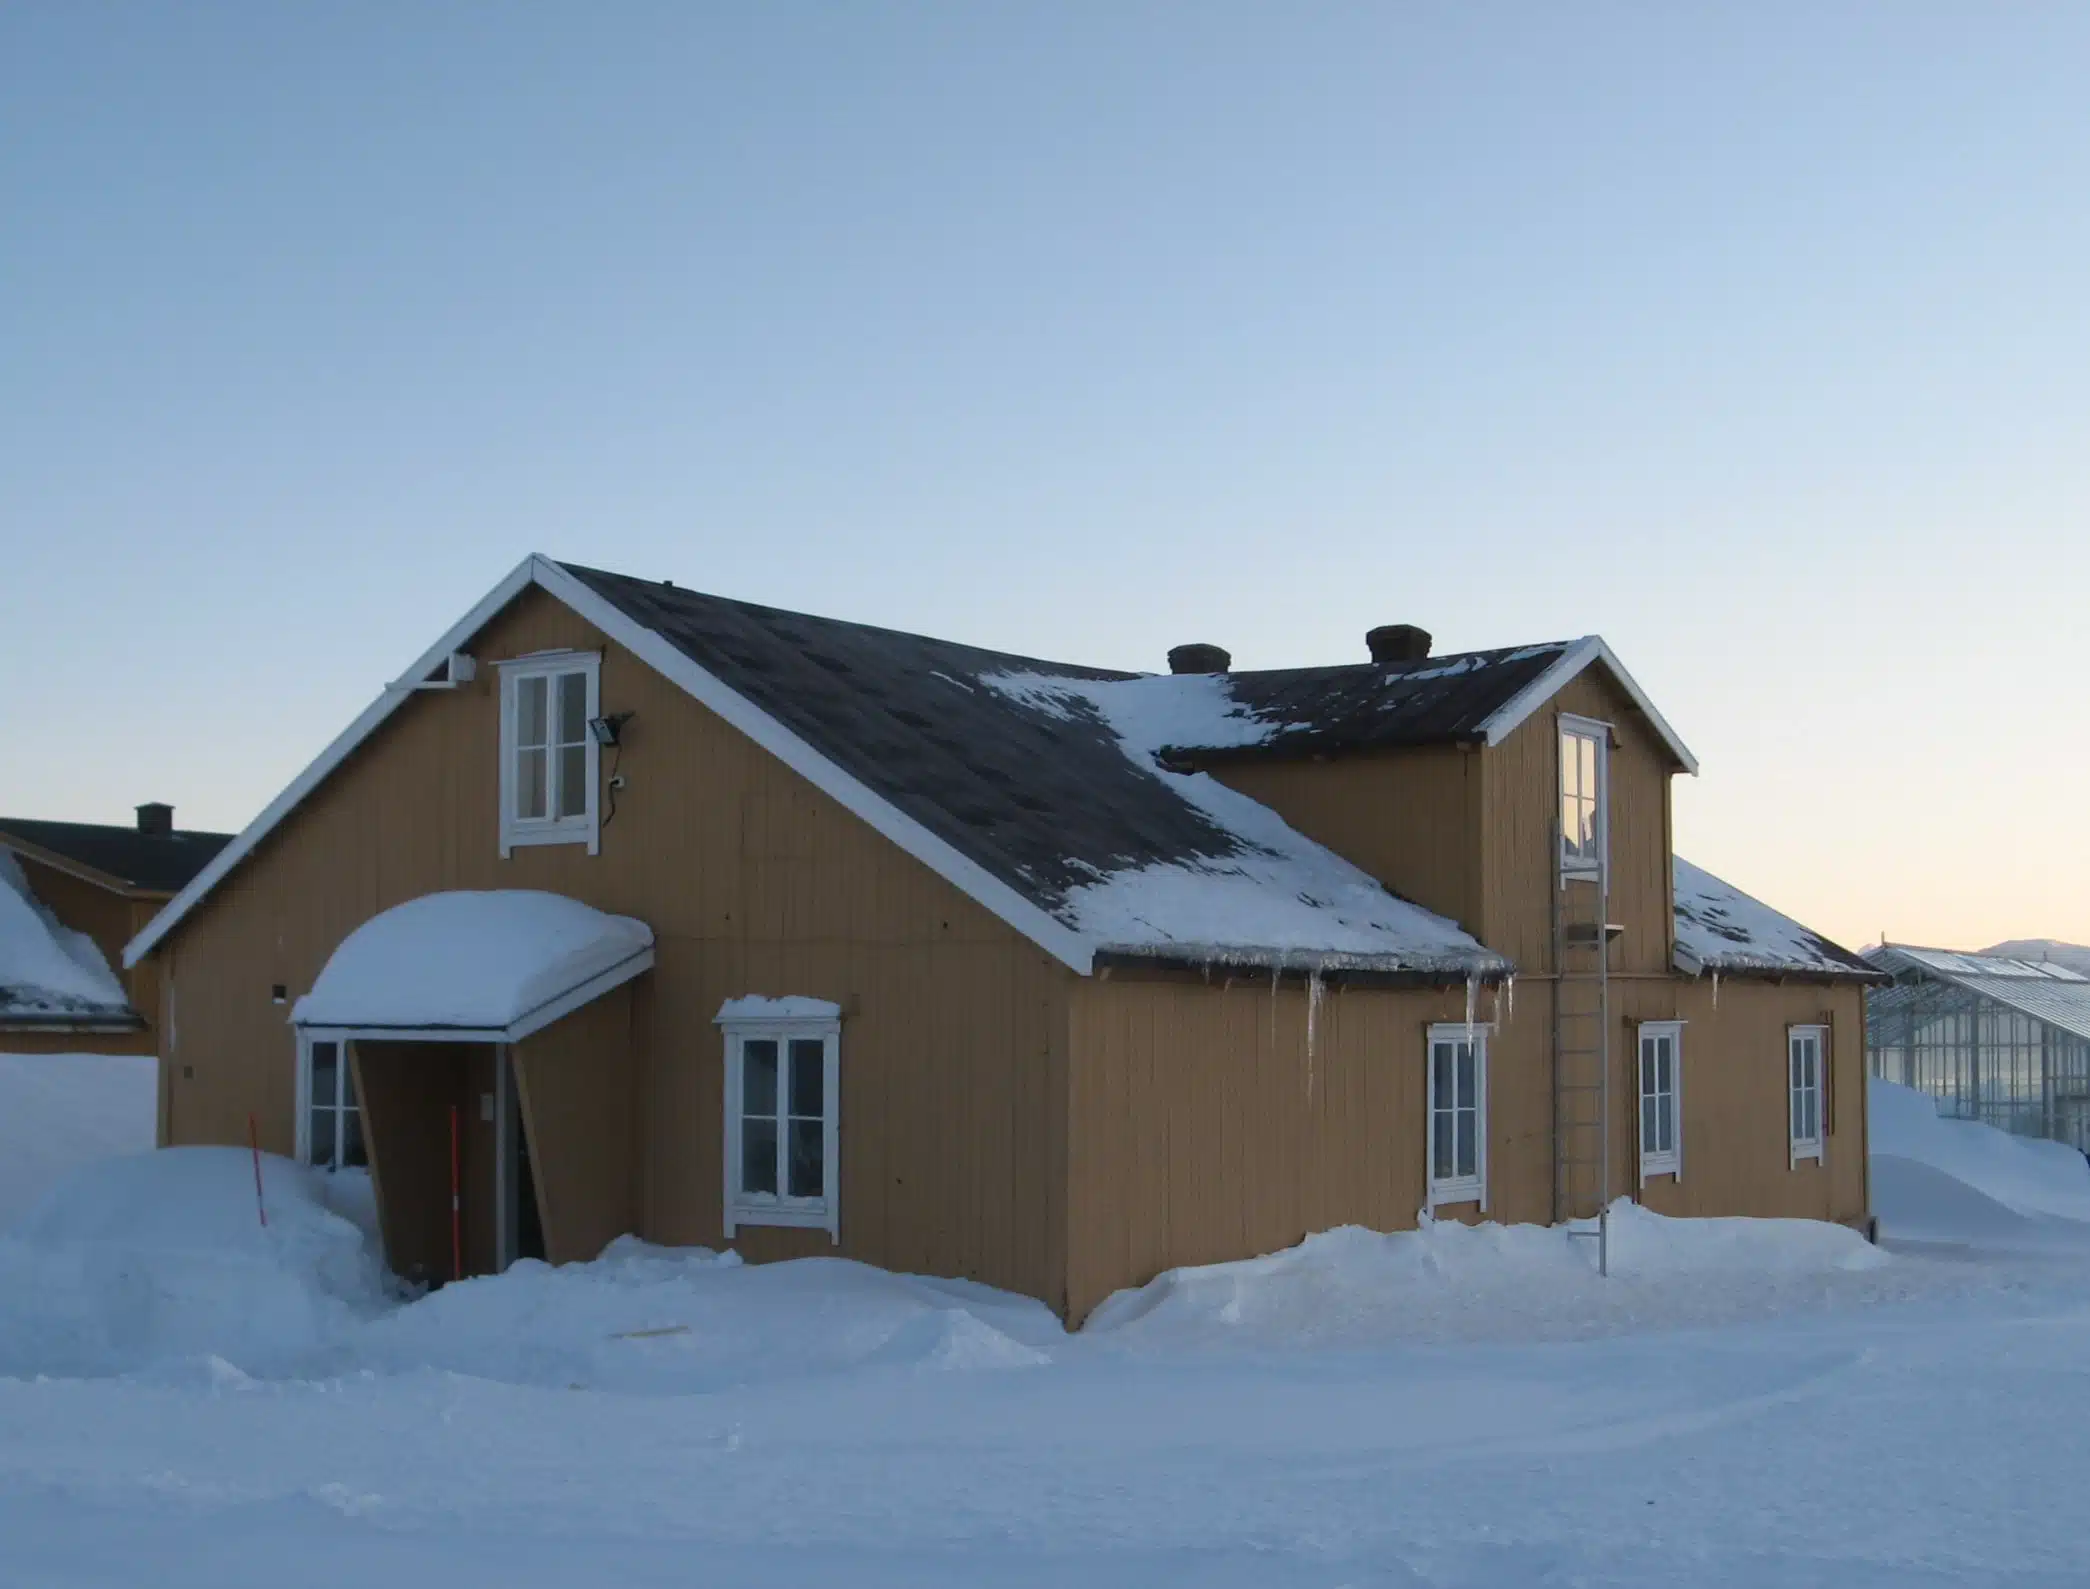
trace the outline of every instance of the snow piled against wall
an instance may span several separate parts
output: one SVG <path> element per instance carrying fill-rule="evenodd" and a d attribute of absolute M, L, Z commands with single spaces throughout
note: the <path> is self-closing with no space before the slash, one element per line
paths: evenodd
<path fill-rule="evenodd" d="M 37 1014 L 126 1015 L 129 1008 L 124 989 L 91 937 L 64 926 L 36 897 L 13 854 L 0 849 L 0 1006 L 16 1012 Z"/>
<path fill-rule="evenodd" d="M 1095 1310 L 1087 1329 L 1136 1345 L 1189 1349 L 1310 1344 L 1354 1348 L 1428 1340 L 1567 1338 L 1653 1325 L 1683 1326 L 1819 1300 L 1837 1285 L 1852 1298 L 1876 1295 L 1894 1260 L 1846 1227 L 1810 1220 L 1670 1219 L 1621 1199 L 1611 1213 L 1611 1276 L 1599 1276 L 1595 1243 L 1562 1227 L 1431 1222 L 1414 1231 L 1386 1233 L 1350 1226 L 1314 1235 L 1293 1248 L 1258 1258 L 1169 1271 L 1143 1287 L 1118 1293 Z"/>
<path fill-rule="evenodd" d="M 1845 1229 L 1809 1221 L 1668 1220 L 1623 1203 L 1614 1216 L 1614 1278 L 1596 1277 L 1593 1248 L 1560 1229 L 1436 1224 L 1409 1233 L 1333 1230 L 1271 1257 L 1172 1272 L 1107 1302 L 1084 1331 L 1070 1337 L 1041 1302 L 971 1283 L 897 1274 L 835 1257 L 743 1266 L 736 1255 L 617 1240 L 596 1261 L 553 1268 L 531 1261 L 413 1299 L 380 1273 L 371 1236 L 350 1217 L 362 1188 L 268 1155 L 262 1158 L 268 1226 L 257 1217 L 252 1157 L 239 1149 L 181 1148 L 106 1162 L 63 1181 L 0 1244 L 0 1376 L 102 1377 L 141 1374 L 279 1379 L 443 1372 L 522 1385 L 675 1395 L 848 1373 L 1002 1373 L 1123 1351 L 1384 1346 L 1420 1342 L 1606 1335 L 1894 1295 L 1901 1267 Z"/>
<path fill-rule="evenodd" d="M 1173 747 L 1226 748 L 1258 744 L 1283 725 L 1260 718 L 1233 700 L 1221 675 L 1174 675 L 1107 681 L 1030 674 L 985 675 L 980 682 L 1031 708 L 1064 717 L 1092 713 L 1110 727 L 1130 761 L 1164 783 L 1238 843 L 1237 853 L 1134 867 L 1100 876 L 1069 891 L 1057 915 L 1106 950 L 1169 954 L 1176 958 L 1358 964 L 1462 973 L 1500 969 L 1507 964 L 1450 920 L 1393 896 L 1367 873 L 1293 829 L 1271 810 L 1205 774 L 1174 771 L 1160 761 L 1160 752 Z"/>

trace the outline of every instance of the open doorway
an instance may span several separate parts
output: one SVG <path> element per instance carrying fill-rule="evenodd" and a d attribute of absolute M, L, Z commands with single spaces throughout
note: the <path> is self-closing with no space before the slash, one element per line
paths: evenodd
<path fill-rule="evenodd" d="M 499 1045 L 495 1050 L 496 1180 L 497 1220 L 496 1267 L 502 1271 L 519 1259 L 545 1259 L 546 1249 L 530 1149 L 529 1134 L 522 1111 L 511 1046 Z"/>

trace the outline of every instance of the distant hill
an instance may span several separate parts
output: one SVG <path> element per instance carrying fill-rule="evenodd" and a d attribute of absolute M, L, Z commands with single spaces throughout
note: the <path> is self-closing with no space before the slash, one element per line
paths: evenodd
<path fill-rule="evenodd" d="M 2090 947 L 2053 940 L 2030 939 L 2002 942 L 1980 952 L 1989 955 L 2054 963 L 2090 977 Z"/>

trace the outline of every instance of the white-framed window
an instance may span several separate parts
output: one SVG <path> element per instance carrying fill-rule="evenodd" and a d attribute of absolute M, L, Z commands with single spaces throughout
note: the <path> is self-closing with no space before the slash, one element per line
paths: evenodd
<path fill-rule="evenodd" d="M 1487 1028 L 1447 1022 L 1429 1028 L 1427 1175 L 1427 1203 L 1431 1207 L 1472 1201 L 1486 1212 L 1487 1108 Z"/>
<path fill-rule="evenodd" d="M 1803 1160 L 1822 1160 L 1825 1134 L 1824 1128 L 1825 1058 L 1827 1050 L 1827 1028 L 1817 1025 L 1795 1025 L 1788 1029 L 1789 1122 L 1791 1161 L 1795 1164 Z"/>
<path fill-rule="evenodd" d="M 1680 1069 L 1682 1022 L 1647 1022 L 1640 1024 L 1638 1046 L 1639 1094 L 1640 1174 L 1642 1181 L 1662 1173 L 1681 1178 L 1682 1142 L 1680 1107 Z"/>
<path fill-rule="evenodd" d="M 600 654 L 593 652 L 557 652 L 501 661 L 501 852 L 504 857 L 516 846 L 582 842 L 595 854 L 599 843 L 599 746 L 588 725 L 600 715 Z"/>
<path fill-rule="evenodd" d="M 1560 718 L 1559 768 L 1561 868 L 1563 876 L 1588 877 L 1600 873 L 1608 841 L 1608 752 L 1610 733 L 1608 724 L 1563 714 Z"/>
<path fill-rule="evenodd" d="M 335 1039 L 299 1036 L 297 1154 L 300 1161 L 325 1170 L 364 1166 L 368 1162 L 359 1106 L 346 1042 Z"/>
<path fill-rule="evenodd" d="M 775 1225 L 823 1229 L 839 1241 L 839 1017 L 819 1017 L 722 1014 L 719 1020 L 725 1043 L 725 1233 L 730 1237 L 740 1225 Z"/>

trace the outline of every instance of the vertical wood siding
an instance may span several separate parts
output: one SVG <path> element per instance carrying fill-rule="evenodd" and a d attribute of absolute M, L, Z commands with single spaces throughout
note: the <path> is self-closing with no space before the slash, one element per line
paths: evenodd
<path fill-rule="evenodd" d="M 1445 746 L 1368 754 L 1326 762 L 1220 763 L 1212 771 L 1222 782 L 1277 811 L 1294 828 L 1345 857 L 1405 898 L 1477 932 L 1482 913 L 1482 751 Z"/>
<path fill-rule="evenodd" d="M 1548 704 L 1484 756 L 1485 886 L 1478 931 L 1483 941 L 1528 972 L 1550 971 L 1554 835 L 1558 814 L 1558 719 L 1564 713 L 1609 722 L 1615 731 L 1610 757 L 1611 921 L 1626 928 L 1613 950 L 1613 971 L 1667 974 L 1672 963 L 1673 916 L 1670 877 L 1670 772 L 1666 749 L 1623 692 L 1595 669 L 1570 681 Z"/>
<path fill-rule="evenodd" d="M 712 1020 L 723 999 L 748 993 L 813 995 L 841 1003 L 841 1247 L 820 1232 L 744 1229 L 735 1244 L 750 1257 L 837 1252 L 894 1268 L 973 1277 L 1058 1302 L 1064 1270 L 1065 969 L 548 596 L 532 591 L 491 622 L 468 648 L 483 663 L 480 680 L 460 691 L 418 694 L 231 875 L 162 948 L 169 1142 L 241 1142 L 248 1109 L 259 1112 L 267 1148 L 288 1153 L 294 1140 L 294 1041 L 269 984 L 303 993 L 346 933 L 382 909 L 439 888 L 544 888 L 647 921 L 656 933 L 657 968 L 632 986 L 632 1031 L 639 1104 L 638 1229 L 652 1240 L 721 1243 L 723 1044 Z M 628 781 L 594 858 L 578 846 L 522 848 L 504 862 L 497 851 L 498 659 L 562 647 L 603 649 L 602 710 L 633 712 L 622 757 L 605 756 Z"/>
<path fill-rule="evenodd" d="M 1167 1269 L 1280 1250 L 1313 1232 L 1352 1222 L 1382 1230 L 1412 1229 L 1425 1199 L 1426 1030 L 1431 1023 L 1465 1019 L 1463 993 L 1359 988 L 1326 991 L 1307 1046 L 1307 990 L 1250 979 L 1217 982 L 1120 977 L 1079 985 L 1070 1004 L 1069 1319 L 1076 1322 L 1113 1290 L 1143 1283 Z M 1711 984 L 1674 977 L 1619 980 L 1613 1070 L 1613 1196 L 1637 1195 L 1637 1020 L 1683 1019 L 1684 1181 L 1652 1181 L 1642 1200 L 1662 1213 L 1855 1219 L 1865 1213 L 1862 992 L 1729 980 L 1713 1009 Z M 1475 1018 L 1492 1023 L 1488 1093 L 1489 1219 L 1512 1223 L 1551 1220 L 1553 1159 L 1549 1013 L 1543 989 L 1478 995 Z M 1789 1165 L 1785 1080 L 1787 1024 L 1830 1023 L 1834 1096 L 1827 1164 Z M 1477 1206 L 1439 1209 L 1438 1218 L 1479 1220 Z"/>
<path fill-rule="evenodd" d="M 638 1230 L 642 1225 L 639 1067 L 629 983 L 513 1046 L 512 1057 L 548 1261 L 557 1264 L 591 1259 L 618 1235 Z"/>

